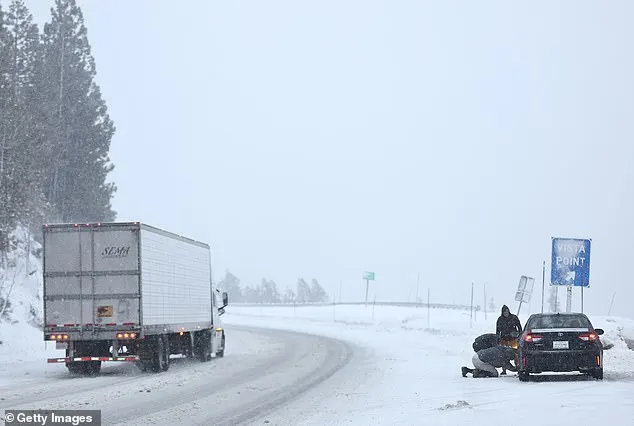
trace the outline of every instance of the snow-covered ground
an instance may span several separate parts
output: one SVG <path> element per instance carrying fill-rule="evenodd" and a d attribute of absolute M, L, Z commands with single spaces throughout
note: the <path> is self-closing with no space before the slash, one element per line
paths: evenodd
<path fill-rule="evenodd" d="M 358 361 L 280 410 L 265 417 L 270 425 L 331 424 L 368 425 L 467 424 L 488 425 L 493 421 L 516 425 L 573 425 L 604 421 L 609 415 L 611 425 L 629 425 L 634 415 L 634 352 L 627 348 L 624 338 L 634 338 L 634 320 L 622 318 L 591 317 L 596 326 L 607 330 L 603 340 L 614 344 L 613 348 L 605 352 L 605 379 L 601 381 L 570 375 L 560 376 L 544 375 L 528 383 L 520 383 L 514 374 L 496 379 L 461 378 L 459 366 L 470 365 L 472 353 L 471 344 L 474 337 L 493 329 L 498 313 L 478 314 L 471 324 L 468 311 L 430 310 L 425 309 L 379 306 L 340 306 L 333 307 L 250 307 L 230 306 L 223 317 L 229 334 L 233 325 L 246 325 L 304 332 L 338 338 L 368 349 Z M 52 386 L 61 391 L 68 381 L 59 381 L 67 375 L 63 365 L 48 365 L 44 359 L 56 350 L 43 341 L 41 332 L 24 321 L 9 326 L 3 324 L 4 343 L 0 347 L 0 394 L 41 383 L 40 376 L 49 377 Z M 108 369 L 125 369 L 129 366 L 113 366 Z M 166 379 L 157 376 L 148 383 Z M 188 370 L 179 370 L 181 376 Z"/>
<path fill-rule="evenodd" d="M 381 424 L 488 425 L 494 422 L 516 425 L 574 425 L 608 421 L 612 425 L 631 425 L 634 414 L 634 351 L 627 348 L 627 340 L 634 342 L 634 319 L 590 315 L 595 326 L 605 329 L 604 342 L 615 345 L 605 352 L 605 380 L 599 381 L 576 375 L 539 375 L 529 383 L 521 383 L 514 374 L 494 379 L 461 378 L 459 366 L 471 364 L 471 344 L 476 335 L 493 331 L 499 312 L 479 313 L 471 319 L 469 312 L 420 308 L 370 306 L 248 307 L 229 305 L 223 318 L 230 334 L 232 324 L 297 331 L 337 338 L 366 349 L 355 356 L 354 361 L 328 380 L 275 413 L 265 416 L 269 424 L 337 424 L 370 425 Z M 22 388 L 39 388 L 51 380 L 50 387 L 63 393 L 79 386 L 90 387 L 90 382 L 58 380 L 68 375 L 64 366 L 45 363 L 48 356 L 61 356 L 52 343 L 43 341 L 41 331 L 32 325 L 41 317 L 41 274 L 37 259 L 32 255 L 28 264 L 23 255 L 10 259 L 15 269 L 3 271 L 0 296 L 10 293 L 11 306 L 10 321 L 0 321 L 0 396 L 12 394 Z M 119 370 L 131 375 L 130 386 L 172 383 L 164 377 L 144 377 L 129 366 L 112 365 L 104 369 L 108 373 L 101 379 L 115 385 Z M 252 348 L 239 359 L 241 364 L 248 362 L 248 353 L 252 353 L 255 364 L 258 351 Z M 175 370 L 169 374 L 187 377 L 188 369 Z M 239 349 L 231 344 L 225 362 Z M 519 316 L 523 323 L 528 316 L 527 312 Z M 191 374 L 195 375 L 201 372 L 194 367 Z M 96 410 L 100 401 L 94 400 Z"/>
<path fill-rule="evenodd" d="M 269 416 L 270 424 L 382 424 L 485 425 L 502 422 L 515 425 L 570 425 L 602 423 L 609 419 L 611 425 L 631 425 L 634 413 L 634 351 L 628 349 L 624 338 L 634 338 L 634 319 L 591 316 L 595 327 L 605 329 L 604 342 L 614 343 L 614 347 L 606 351 L 604 360 L 605 380 L 598 381 L 579 375 L 539 375 L 527 384 L 519 381 L 514 373 L 497 378 L 483 379 L 463 378 L 459 372 L 462 365 L 471 366 L 472 342 L 477 335 L 494 330 L 498 313 L 480 314 L 471 321 L 468 312 L 441 310 L 428 311 L 424 308 L 410 308 L 379 306 L 351 306 L 339 305 L 332 307 L 229 307 L 224 318 L 227 324 L 248 325 L 306 332 L 343 339 L 372 349 L 372 359 L 357 373 L 369 375 L 364 386 L 352 385 L 347 389 L 344 381 L 334 382 L 332 389 L 323 388 L 305 396 L 276 416 Z M 529 315 L 520 315 L 523 324 Z"/>

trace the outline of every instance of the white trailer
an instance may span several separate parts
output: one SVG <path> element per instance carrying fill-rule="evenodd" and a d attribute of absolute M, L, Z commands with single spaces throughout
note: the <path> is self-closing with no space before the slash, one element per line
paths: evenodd
<path fill-rule="evenodd" d="M 66 357 L 48 359 L 49 363 L 65 363 L 71 373 L 94 374 L 99 372 L 103 361 L 135 362 L 142 370 L 165 371 L 169 368 L 169 356 L 178 354 L 197 358 L 204 362 L 216 357 L 224 357 L 225 335 L 220 319 L 228 302 L 227 293 L 222 293 L 222 306 L 218 306 L 219 290 L 213 287 L 211 272 L 211 254 L 209 245 L 137 222 L 124 223 L 56 224 L 43 225 L 44 339 L 56 342 L 57 349 L 66 349 Z"/>

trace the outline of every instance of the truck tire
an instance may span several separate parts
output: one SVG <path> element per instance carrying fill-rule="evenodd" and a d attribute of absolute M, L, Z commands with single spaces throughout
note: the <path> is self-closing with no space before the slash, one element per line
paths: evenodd
<path fill-rule="evenodd" d="M 222 335 L 221 342 L 221 349 L 216 352 L 216 357 L 220 358 L 224 357 L 225 345 L 225 337 L 224 330 Z"/>
<path fill-rule="evenodd" d="M 101 361 L 72 361 L 65 364 L 71 375 L 96 375 L 100 373 L 101 365 Z M 86 356 L 83 354 L 90 354 L 90 349 L 92 348 L 78 345 L 78 352 L 75 356 Z M 66 352 L 66 356 L 69 357 L 70 356 L 70 352 L 67 348 Z"/>
<path fill-rule="evenodd" d="M 101 369 L 102 363 L 101 361 L 89 361 L 84 363 L 87 364 L 86 368 L 88 376 L 89 375 L 97 375 L 99 374 Z"/>
<path fill-rule="evenodd" d="M 195 348 L 194 346 L 195 357 L 201 362 L 206 362 L 210 360 L 212 351 L 211 346 L 211 335 L 209 330 L 198 332 L 195 338 Z"/>
<path fill-rule="evenodd" d="M 66 366 L 68 370 L 71 375 L 80 375 L 85 374 L 86 369 L 82 362 L 67 362 Z"/>
<path fill-rule="evenodd" d="M 163 371 L 167 371 L 169 368 L 169 347 L 166 343 L 166 338 L 162 335 L 157 335 L 155 341 L 153 355 L 152 365 L 151 370 L 156 373 Z"/>
<path fill-rule="evenodd" d="M 71 362 L 66 364 L 67 369 L 68 369 L 70 374 L 75 375 L 99 375 L 101 368 L 101 361 L 83 361 L 79 362 Z"/>

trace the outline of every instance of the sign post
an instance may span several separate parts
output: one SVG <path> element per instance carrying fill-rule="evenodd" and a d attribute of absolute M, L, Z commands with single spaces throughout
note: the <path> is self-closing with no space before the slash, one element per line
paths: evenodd
<path fill-rule="evenodd" d="M 542 280 L 542 294 L 541 309 L 541 313 L 545 312 L 544 311 L 544 306 L 545 286 L 545 275 L 546 263 L 547 262 L 543 261 Z"/>
<path fill-rule="evenodd" d="M 517 315 L 519 315 L 521 309 L 522 303 L 529 303 L 531 298 L 535 280 L 533 277 L 521 276 L 517 291 L 515 296 L 515 300 L 519 302 L 519 305 Z"/>
<path fill-rule="evenodd" d="M 371 280 L 375 280 L 375 273 L 373 272 L 369 272 L 365 271 L 363 275 L 363 278 L 366 282 L 366 290 L 365 301 L 365 305 L 367 308 L 368 297 L 369 285 L 369 281 Z"/>
<path fill-rule="evenodd" d="M 591 239 L 553 238 L 552 243 L 551 273 L 551 285 L 567 286 L 566 312 L 571 312 L 572 298 L 572 291 L 573 287 L 589 288 Z"/>

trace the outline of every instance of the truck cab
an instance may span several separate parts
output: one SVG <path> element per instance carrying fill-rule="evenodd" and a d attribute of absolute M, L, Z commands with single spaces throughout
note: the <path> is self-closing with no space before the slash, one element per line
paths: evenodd
<path fill-rule="evenodd" d="M 215 353 L 215 357 L 224 357 L 225 342 L 226 340 L 223 322 L 221 316 L 225 313 L 225 309 L 228 305 L 228 296 L 227 292 L 222 292 L 216 287 L 213 295 L 212 302 L 214 318 L 213 319 L 216 335 L 214 342 L 216 342 L 216 346 L 212 352 Z"/>

